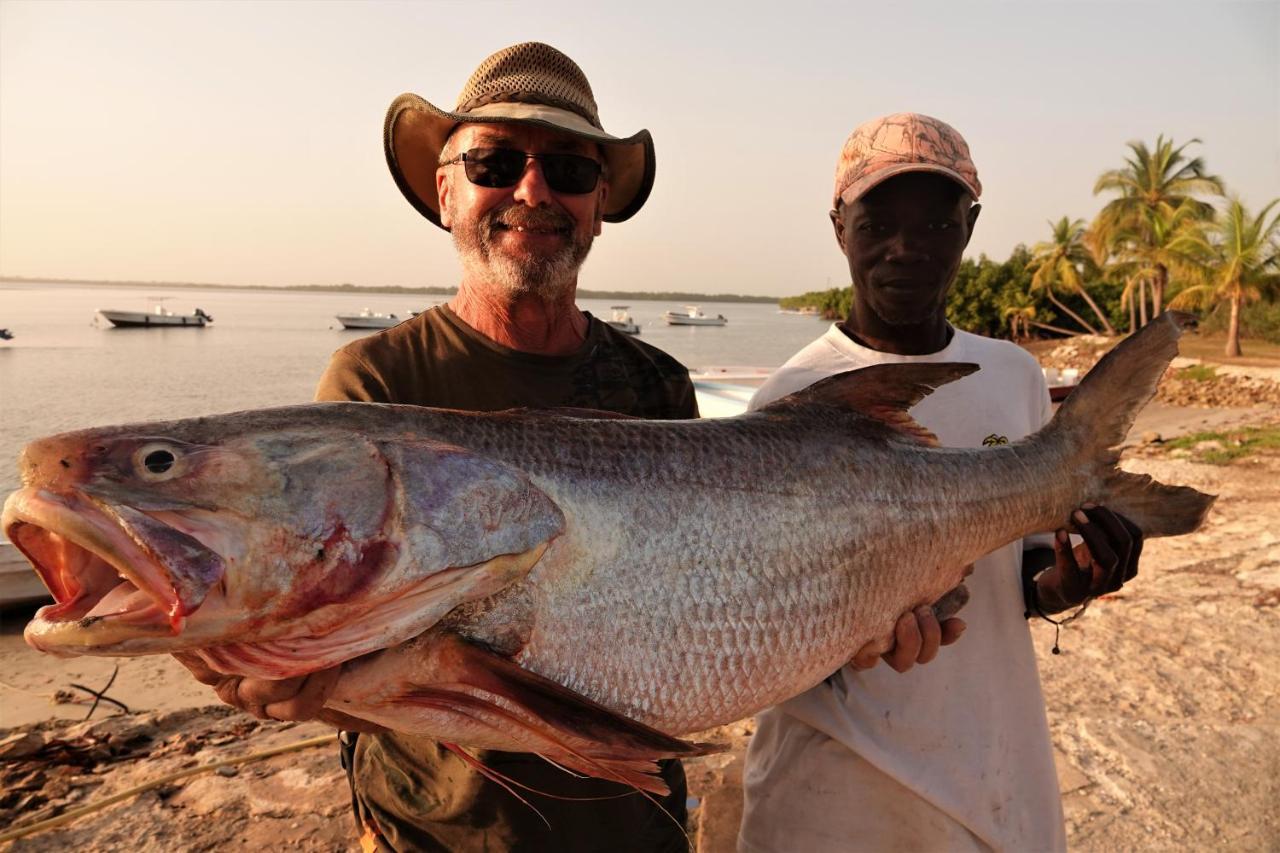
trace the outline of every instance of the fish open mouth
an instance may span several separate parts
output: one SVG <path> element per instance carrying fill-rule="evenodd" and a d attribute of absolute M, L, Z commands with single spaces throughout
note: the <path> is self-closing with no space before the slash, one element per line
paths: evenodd
<path fill-rule="evenodd" d="M 11 495 L 5 504 L 2 524 L 6 536 L 29 560 L 57 603 L 40 608 L 32 625 L 55 646 L 62 646 L 72 633 L 81 637 L 79 644 L 99 644 L 93 637 L 108 625 L 132 635 L 179 632 L 184 611 L 166 566 L 101 505 L 78 493 L 63 494 L 28 487 Z"/>

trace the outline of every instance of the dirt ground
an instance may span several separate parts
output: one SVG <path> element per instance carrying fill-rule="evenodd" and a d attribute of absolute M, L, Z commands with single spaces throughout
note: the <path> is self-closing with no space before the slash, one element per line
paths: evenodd
<path fill-rule="evenodd" d="M 1122 593 L 1099 600 L 1061 635 L 1062 655 L 1050 655 L 1054 628 L 1042 622 L 1034 626 L 1072 849 L 1092 851 L 1215 848 L 1251 851 L 1280 850 L 1280 505 L 1280 454 L 1271 451 L 1218 467 L 1175 456 L 1150 441 L 1226 424 L 1280 423 L 1280 408 L 1203 409 L 1153 404 L 1134 432 L 1125 467 L 1220 495 L 1204 529 L 1190 536 L 1148 542 L 1139 579 Z M 0 841 L 5 833 L 182 770 L 297 743 L 301 749 L 160 784 L 66 824 L 11 841 L 14 851 L 356 850 L 345 781 L 337 765 L 335 747 L 319 724 L 263 724 L 222 706 L 170 658 L 56 660 L 30 651 L 19 638 L 29 612 L 7 613 L 0 620 Z M 689 763 L 694 843 L 699 851 L 731 851 L 741 807 L 741 757 L 752 727 L 749 720 L 722 729 L 732 751 Z M 121 670 L 106 695 L 128 706 L 131 714 L 103 702 L 84 723 L 93 697 L 72 683 L 101 690 L 118 662 Z"/>

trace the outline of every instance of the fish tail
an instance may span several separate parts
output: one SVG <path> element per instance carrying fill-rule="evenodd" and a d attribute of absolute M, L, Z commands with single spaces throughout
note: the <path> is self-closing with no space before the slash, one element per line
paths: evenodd
<path fill-rule="evenodd" d="M 1063 403 L 1049 426 L 1040 434 L 1048 440 L 1064 440 L 1073 451 L 1072 470 L 1088 470 L 1085 498 L 1107 506 L 1132 520 L 1148 537 L 1185 534 L 1199 528 L 1216 497 L 1188 487 L 1164 485 L 1147 475 L 1129 473 L 1118 469 L 1121 445 L 1142 408 L 1154 397 L 1159 382 L 1178 350 L 1177 343 L 1184 330 L 1195 318 L 1181 312 L 1165 312 L 1104 356 Z"/>

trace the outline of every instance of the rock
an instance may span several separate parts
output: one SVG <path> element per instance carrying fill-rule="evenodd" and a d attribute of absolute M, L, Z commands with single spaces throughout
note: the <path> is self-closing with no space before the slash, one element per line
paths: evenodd
<path fill-rule="evenodd" d="M 1163 443 L 1164 440 L 1160 433 L 1155 431 L 1147 431 L 1141 434 L 1141 443 L 1145 445 L 1159 444 Z"/>

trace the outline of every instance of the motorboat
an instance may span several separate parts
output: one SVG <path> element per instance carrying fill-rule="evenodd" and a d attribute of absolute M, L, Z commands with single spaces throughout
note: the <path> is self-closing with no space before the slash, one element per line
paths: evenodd
<path fill-rule="evenodd" d="M 611 326 L 618 330 L 630 335 L 636 335 L 640 334 L 640 327 L 632 318 L 629 313 L 629 306 L 620 305 L 618 306 L 611 306 L 612 317 L 606 322 Z"/>
<path fill-rule="evenodd" d="M 392 313 L 387 314 L 375 312 L 366 307 L 359 314 L 349 315 L 336 315 L 336 319 L 340 322 L 344 329 L 356 330 L 384 329 L 393 327 L 409 317 L 415 316 L 417 312 L 409 312 L 407 316 L 401 318 Z"/>
<path fill-rule="evenodd" d="M 30 563 L 20 550 L 12 544 L 0 538 L 0 609 L 18 605 L 52 602 L 53 598 L 37 573 L 33 571 Z"/>
<path fill-rule="evenodd" d="M 768 377 L 774 372 L 774 368 L 750 366 L 711 366 L 690 369 L 690 375 L 694 388 L 700 416 L 704 418 L 730 417 L 744 413 L 751 398 Z"/>
<path fill-rule="evenodd" d="M 157 303 L 151 312 L 117 310 L 113 309 L 97 309 L 97 313 L 116 327 L 125 328 L 178 327 L 202 327 L 213 321 L 213 317 L 197 307 L 193 314 L 177 314 Z"/>
<path fill-rule="evenodd" d="M 684 306 L 684 311 L 666 311 L 663 316 L 666 323 L 670 325 L 709 326 L 723 326 L 727 324 L 727 320 L 722 314 L 711 317 L 703 313 L 699 306 Z"/>

